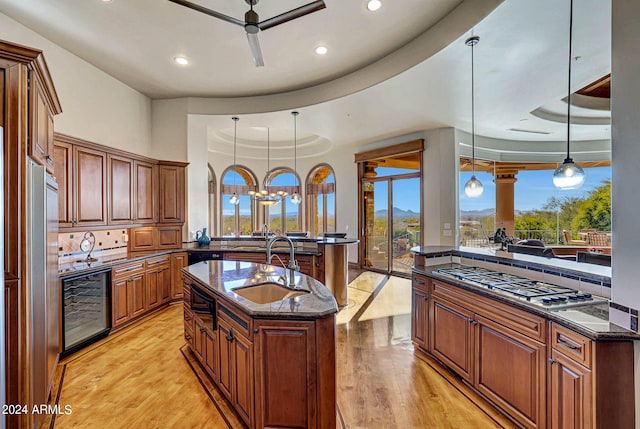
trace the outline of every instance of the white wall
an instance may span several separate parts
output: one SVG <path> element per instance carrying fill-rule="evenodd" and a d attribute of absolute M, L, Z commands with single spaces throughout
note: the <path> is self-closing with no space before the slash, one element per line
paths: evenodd
<path fill-rule="evenodd" d="M 42 50 L 51 73 L 58 96 L 64 112 L 54 118 L 56 131 L 86 140 L 152 157 L 151 132 L 151 104 L 150 99 L 69 52 L 65 50 L 3 14 L 0 14 L 0 38 L 37 49 Z"/>
<path fill-rule="evenodd" d="M 640 233 L 636 216 L 640 209 L 640 201 L 638 197 L 638 160 L 640 160 L 640 110 L 637 103 L 640 98 L 640 87 L 637 81 L 640 71 L 640 57 L 638 53 L 637 43 L 640 38 L 640 3 L 636 0 L 617 0 L 612 3 L 612 163 L 612 241 L 614 258 L 612 258 L 612 301 L 640 310 L 640 289 L 638 285 L 638 271 L 637 266 L 639 253 Z M 635 354 L 635 378 L 636 428 L 640 428 L 640 348 L 636 341 Z"/>

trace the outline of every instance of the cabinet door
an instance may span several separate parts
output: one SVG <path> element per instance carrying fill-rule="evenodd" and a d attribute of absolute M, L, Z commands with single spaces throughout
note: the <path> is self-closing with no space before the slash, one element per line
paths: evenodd
<path fill-rule="evenodd" d="M 171 295 L 172 299 L 178 299 L 183 297 L 183 285 L 181 277 L 181 270 L 188 265 L 188 255 L 185 251 L 180 253 L 175 253 L 171 255 L 171 268 L 172 274 L 171 291 Z"/>
<path fill-rule="evenodd" d="M 228 399 L 231 399 L 232 386 L 233 374 L 232 376 L 233 349 L 233 345 L 230 341 L 232 331 L 230 326 L 222 319 L 218 318 L 219 367 L 219 382 L 218 386 Z"/>
<path fill-rule="evenodd" d="M 592 417 L 592 375 L 591 371 L 553 349 L 549 365 L 550 377 L 550 387 L 551 397 L 549 402 L 550 410 L 550 429 L 581 429 L 592 428 L 594 424 Z"/>
<path fill-rule="evenodd" d="M 315 368 L 309 365 L 314 360 L 317 352 L 316 345 L 316 334 L 314 322 L 288 322 L 263 320 L 258 323 L 258 333 L 254 338 L 256 394 L 255 415 L 255 427 L 281 427 L 312 428 L 316 427 L 318 413 L 316 396 L 319 389 L 316 380 Z M 277 405 L 287 403 L 291 406 L 283 407 Z M 307 356 L 307 359 L 301 359 L 302 356 Z"/>
<path fill-rule="evenodd" d="M 113 155 L 108 155 L 109 192 L 108 217 L 110 224 L 131 224 L 133 216 L 133 160 L 126 158 Z"/>
<path fill-rule="evenodd" d="M 473 355 L 474 351 L 473 342 L 473 313 L 462 307 L 437 297 L 433 297 L 434 302 L 433 306 L 434 316 L 431 334 L 431 346 L 433 354 L 467 381 L 472 382 L 473 378 Z"/>
<path fill-rule="evenodd" d="M 129 280 L 125 278 L 126 279 L 114 280 L 112 283 L 112 323 L 114 327 L 119 325 L 127 321 L 130 315 L 129 305 L 130 299 L 128 293 L 128 289 Z"/>
<path fill-rule="evenodd" d="M 218 356 L 219 352 L 218 347 L 217 334 L 216 332 L 212 332 L 207 329 L 204 332 L 204 348 L 203 350 L 205 367 L 214 381 L 218 381 Z"/>
<path fill-rule="evenodd" d="M 146 300 L 147 308 L 150 309 L 157 307 L 160 303 L 161 289 L 161 281 L 160 271 L 154 269 L 146 272 Z"/>
<path fill-rule="evenodd" d="M 204 349 L 205 331 L 202 320 L 196 316 L 194 318 L 194 351 L 200 361 L 204 364 L 205 359 L 203 353 Z"/>
<path fill-rule="evenodd" d="M 54 144 L 54 152 L 55 174 L 58 187 L 58 219 L 60 228 L 71 227 L 75 217 L 73 210 L 73 169 L 72 165 L 73 153 L 73 146 L 70 144 L 56 141 Z"/>
<path fill-rule="evenodd" d="M 76 226 L 87 226 L 106 225 L 107 221 L 106 198 L 106 154 L 103 152 L 77 146 L 74 146 L 74 164 L 75 170 L 74 175 L 75 211 L 76 216 L 75 220 Z"/>
<path fill-rule="evenodd" d="M 159 284 L 158 286 L 159 300 L 161 304 L 165 303 L 171 300 L 171 283 L 172 279 L 170 267 L 165 265 L 158 273 L 158 280 Z"/>
<path fill-rule="evenodd" d="M 131 296 L 132 305 L 131 303 L 131 317 L 135 317 L 145 312 L 147 308 L 146 301 L 145 291 L 146 287 L 145 282 L 146 275 L 143 274 L 132 277 L 130 280 Z"/>
<path fill-rule="evenodd" d="M 428 347 L 428 319 L 429 315 L 428 308 L 428 296 L 423 290 L 413 288 L 412 293 L 412 322 L 411 329 L 412 339 L 416 345 L 426 350 Z"/>
<path fill-rule="evenodd" d="M 546 346 L 486 318 L 476 315 L 475 320 L 479 323 L 476 327 L 475 349 L 475 376 L 474 385 L 481 393 L 497 404 L 526 428 L 546 428 Z"/>
<path fill-rule="evenodd" d="M 249 427 L 253 427 L 252 421 L 254 414 L 253 408 L 254 396 L 253 355 L 253 347 L 250 341 L 242 336 L 234 334 L 231 339 L 233 363 L 232 368 L 233 379 L 232 383 L 233 387 L 232 392 L 233 403 L 240 416 Z"/>
<path fill-rule="evenodd" d="M 53 154 L 49 152 L 51 145 L 50 139 L 53 135 L 53 122 L 51 113 L 45 99 L 42 89 L 38 80 L 34 78 L 31 88 L 31 101 L 33 108 L 30 112 L 31 114 L 31 123 L 30 154 L 33 159 L 40 164 L 45 166 L 48 172 L 52 173 L 54 169 Z"/>
<path fill-rule="evenodd" d="M 134 205 L 135 209 L 134 216 L 134 222 L 140 224 L 155 223 L 157 220 L 157 203 L 156 190 L 157 174 L 155 166 L 153 164 L 141 161 L 135 161 L 134 166 L 134 181 L 135 185 L 134 194 Z"/>
<path fill-rule="evenodd" d="M 179 166 L 159 165 L 158 168 L 159 192 L 159 222 L 164 223 L 180 223 L 184 222 L 185 175 L 184 167 Z"/>

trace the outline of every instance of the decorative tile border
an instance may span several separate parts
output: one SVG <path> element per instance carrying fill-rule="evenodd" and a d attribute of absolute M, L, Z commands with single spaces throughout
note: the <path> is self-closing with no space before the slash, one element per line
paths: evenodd
<path fill-rule="evenodd" d="M 638 319 L 638 310 L 626 306 L 621 304 L 610 301 L 609 305 L 610 317 L 610 322 L 623 327 L 631 330 L 635 332 L 639 332 Z"/>

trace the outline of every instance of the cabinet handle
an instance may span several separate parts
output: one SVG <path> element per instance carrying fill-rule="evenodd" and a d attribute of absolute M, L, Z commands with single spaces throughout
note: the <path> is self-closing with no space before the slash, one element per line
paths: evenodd
<path fill-rule="evenodd" d="M 470 318 L 469 320 L 468 318 L 468 322 L 473 325 L 475 326 L 478 325 L 478 322 Z"/>
<path fill-rule="evenodd" d="M 258 328 L 254 328 L 253 332 L 256 334 L 259 333 L 259 329 Z"/>
<path fill-rule="evenodd" d="M 202 334 L 205 330 L 205 328 L 201 327 L 200 330 L 200 331 Z"/>
<path fill-rule="evenodd" d="M 51 161 L 52 159 L 53 158 L 49 155 L 48 154 L 45 158 L 46 160 Z"/>
<path fill-rule="evenodd" d="M 428 301 L 428 297 L 424 296 L 423 299 L 424 297 L 424 301 Z"/>
<path fill-rule="evenodd" d="M 572 350 L 576 350 L 581 348 L 578 346 L 573 345 L 560 338 L 558 338 L 557 341 L 557 343 L 563 346 Z"/>
<path fill-rule="evenodd" d="M 230 328 L 228 336 L 225 336 L 227 340 L 227 341 L 232 342 L 234 341 L 233 330 L 234 329 Z"/>
<path fill-rule="evenodd" d="M 556 360 L 552 359 L 548 359 L 549 364 L 553 364 L 552 365 L 556 363 Z"/>
<path fill-rule="evenodd" d="M 185 338 L 189 341 L 191 340 L 191 336 L 189 334 L 185 334 Z"/>

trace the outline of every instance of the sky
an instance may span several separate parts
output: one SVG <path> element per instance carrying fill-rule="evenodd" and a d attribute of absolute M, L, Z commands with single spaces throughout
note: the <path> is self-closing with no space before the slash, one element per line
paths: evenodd
<path fill-rule="evenodd" d="M 586 181 L 580 189 L 574 190 L 559 190 L 554 187 L 552 179 L 553 172 L 549 170 L 531 171 L 521 171 L 516 175 L 517 181 L 514 188 L 514 206 L 515 210 L 525 211 L 541 209 L 551 196 L 561 198 L 565 196 L 578 197 L 585 197 L 589 191 L 594 189 L 601 185 L 604 180 L 611 179 L 611 167 L 597 167 L 585 169 Z M 489 173 L 477 172 L 476 177 L 484 184 L 484 193 L 478 198 L 468 198 L 464 193 L 464 186 L 471 176 L 471 172 L 460 172 L 460 210 L 465 211 L 486 209 L 495 207 L 495 185 L 493 181 L 493 175 Z"/>

